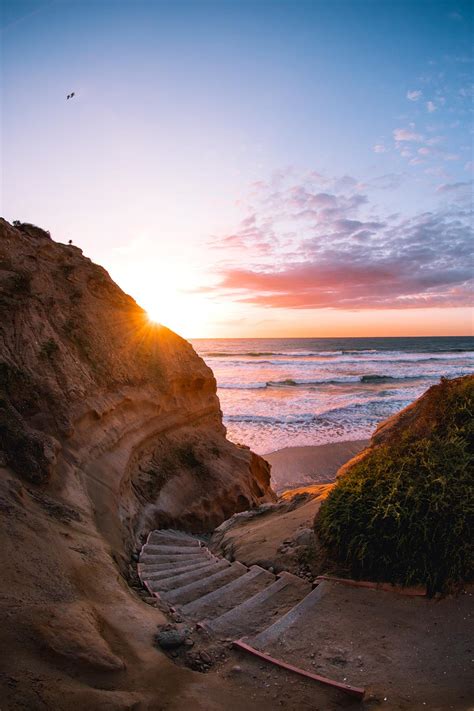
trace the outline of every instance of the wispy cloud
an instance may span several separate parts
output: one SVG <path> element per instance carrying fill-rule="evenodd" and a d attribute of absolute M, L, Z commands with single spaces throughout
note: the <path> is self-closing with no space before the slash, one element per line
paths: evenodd
<path fill-rule="evenodd" d="M 462 190 L 470 190 L 473 185 L 473 181 L 461 181 L 453 183 L 446 183 L 438 186 L 437 191 L 438 193 L 455 192 Z"/>
<path fill-rule="evenodd" d="M 412 90 L 407 92 L 406 97 L 411 101 L 418 101 L 422 96 L 422 91 L 420 90 Z"/>

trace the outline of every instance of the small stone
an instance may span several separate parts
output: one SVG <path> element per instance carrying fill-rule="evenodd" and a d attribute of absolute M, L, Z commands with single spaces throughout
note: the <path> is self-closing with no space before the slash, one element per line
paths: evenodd
<path fill-rule="evenodd" d="M 161 648 L 166 649 L 173 649 L 180 646 L 185 643 L 186 637 L 185 632 L 177 629 L 162 629 L 158 631 L 155 637 L 155 641 Z"/>
<path fill-rule="evenodd" d="M 199 654 L 200 659 L 206 664 L 210 664 L 212 663 L 212 659 L 210 655 L 206 652 L 205 651 L 201 651 Z"/>
<path fill-rule="evenodd" d="M 188 647 L 192 647 L 194 646 L 194 642 L 191 638 L 187 638 L 185 641 L 185 645 Z"/>
<path fill-rule="evenodd" d="M 235 665 L 231 668 L 231 672 L 234 673 L 240 673 L 242 670 L 241 666 L 237 665 Z"/>

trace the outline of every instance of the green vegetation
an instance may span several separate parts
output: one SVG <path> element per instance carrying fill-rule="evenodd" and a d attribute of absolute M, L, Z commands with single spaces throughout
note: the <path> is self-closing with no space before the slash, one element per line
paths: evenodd
<path fill-rule="evenodd" d="M 394 428 L 388 440 L 352 466 L 346 475 L 341 477 L 320 510 L 315 522 L 316 533 L 332 559 L 356 578 L 390 582 L 407 586 L 415 584 L 427 585 L 428 595 L 446 591 L 464 581 L 472 580 L 474 550 L 472 536 L 474 516 L 473 484 L 474 378 L 468 377 L 451 381 L 443 380 L 440 385 L 433 387 L 417 406 L 414 416 Z"/>

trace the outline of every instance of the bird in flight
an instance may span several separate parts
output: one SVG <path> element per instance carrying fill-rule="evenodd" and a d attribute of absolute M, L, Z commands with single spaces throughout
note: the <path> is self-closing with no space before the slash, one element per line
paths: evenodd
<path fill-rule="evenodd" d="M 75 92 L 73 92 L 67 95 L 67 100 L 68 100 L 74 97 L 75 96 Z"/>

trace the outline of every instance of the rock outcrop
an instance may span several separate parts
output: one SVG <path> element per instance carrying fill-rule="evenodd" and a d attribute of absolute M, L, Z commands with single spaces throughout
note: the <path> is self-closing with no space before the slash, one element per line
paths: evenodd
<path fill-rule="evenodd" d="M 140 678 L 145 679 L 158 654 L 148 646 L 159 612 L 141 603 L 126 585 L 131 551 L 150 529 L 171 524 L 198 532 L 210 531 L 231 514 L 274 500 L 268 464 L 244 447 L 227 442 L 213 374 L 188 343 L 166 328 L 149 322 L 145 312 L 111 280 L 106 271 L 83 256 L 79 247 L 55 243 L 45 231 L 31 225 L 12 226 L 0 220 L 0 491 L 2 571 L 1 598 L 3 626 L 0 656 L 8 661 L 0 683 L 5 687 L 5 700 L 14 694 L 20 708 L 68 708 L 76 698 L 89 708 L 105 708 L 122 708 L 140 698 L 129 664 L 142 664 Z M 114 674 L 114 684 L 93 677 L 100 672 Z M 100 694 L 98 688 L 115 689 Z"/>

